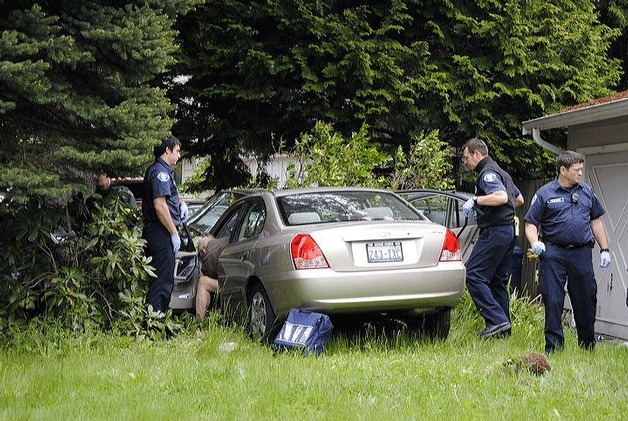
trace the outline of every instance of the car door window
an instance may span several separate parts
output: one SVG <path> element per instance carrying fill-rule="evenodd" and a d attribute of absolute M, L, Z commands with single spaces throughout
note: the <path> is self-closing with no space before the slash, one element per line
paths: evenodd
<path fill-rule="evenodd" d="M 462 207 L 465 201 L 456 199 L 451 199 L 452 209 L 452 215 L 453 217 L 451 223 L 451 228 L 458 228 L 464 226 L 465 218 Z M 468 223 L 471 224 L 474 216 L 470 216 Z"/>
<path fill-rule="evenodd" d="M 431 196 L 414 200 L 411 202 L 413 206 L 422 212 L 424 216 L 428 218 L 431 221 L 442 225 L 447 226 L 447 220 L 448 198 L 443 196 Z"/>
<path fill-rule="evenodd" d="M 257 238 L 262 231 L 266 217 L 266 209 L 263 200 L 256 199 L 249 202 L 249 203 L 242 219 L 242 226 L 238 234 L 238 240 L 245 240 L 251 238 Z"/>
<path fill-rule="evenodd" d="M 233 210 L 219 229 L 215 237 L 218 238 L 228 237 L 232 238 L 232 235 L 237 225 L 238 220 L 242 210 L 244 206 L 242 205 Z"/>

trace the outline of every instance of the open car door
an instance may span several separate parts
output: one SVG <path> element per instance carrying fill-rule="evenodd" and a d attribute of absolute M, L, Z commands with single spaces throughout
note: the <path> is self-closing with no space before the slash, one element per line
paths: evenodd
<path fill-rule="evenodd" d="M 197 285 L 200 274 L 200 264 L 194 240 L 190 233 L 186 224 L 183 224 L 179 230 L 179 234 L 181 238 L 181 250 L 175 255 L 174 286 L 170 301 L 170 308 L 174 310 L 186 310 L 195 308 L 195 301 Z"/>

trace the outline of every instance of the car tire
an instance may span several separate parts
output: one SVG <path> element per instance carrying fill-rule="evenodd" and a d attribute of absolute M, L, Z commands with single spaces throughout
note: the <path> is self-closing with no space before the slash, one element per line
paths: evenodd
<path fill-rule="evenodd" d="M 451 315 L 451 311 L 450 307 L 445 309 L 442 309 L 434 313 L 428 314 L 424 316 L 423 325 L 423 333 L 431 339 L 446 340 L 450 331 Z"/>
<path fill-rule="evenodd" d="M 267 294 L 261 283 L 256 283 L 251 286 L 249 294 L 248 305 L 248 321 L 247 330 L 251 337 L 261 342 L 269 342 L 271 337 L 275 322 L 276 317 Z"/>

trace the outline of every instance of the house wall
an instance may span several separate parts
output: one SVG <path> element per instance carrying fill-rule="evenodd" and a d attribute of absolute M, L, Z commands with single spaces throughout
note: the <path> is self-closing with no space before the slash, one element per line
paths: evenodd
<path fill-rule="evenodd" d="M 264 171 L 274 180 L 277 182 L 277 186 L 280 188 L 284 187 L 287 179 L 288 169 L 290 164 L 296 164 L 296 160 L 283 154 L 278 154 L 273 156 L 271 160 L 263 166 Z M 246 164 L 253 175 L 257 174 L 260 170 L 260 166 L 256 159 L 252 158 L 246 158 L 242 161 Z"/>
<path fill-rule="evenodd" d="M 608 268 L 601 268 L 599 264 L 599 255 L 597 245 L 594 250 L 593 261 L 596 280 L 598 285 L 596 319 L 596 332 L 628 340 L 628 186 L 628 116 L 569 127 L 568 149 L 577 151 L 585 156 L 584 180 L 593 187 L 608 212 L 602 218 L 608 237 L 613 261 Z"/>
<path fill-rule="evenodd" d="M 597 147 L 628 143 L 628 116 L 605 120 L 579 125 L 569 127 L 568 145 L 568 149 L 573 150 L 584 148 Z"/>
<path fill-rule="evenodd" d="M 270 161 L 262 166 L 255 158 L 243 158 L 243 162 L 247 165 L 251 174 L 255 175 L 263 169 L 271 178 L 276 181 L 279 188 L 284 187 L 287 177 L 287 172 L 289 164 L 298 164 L 294 159 L 282 154 L 277 154 Z M 180 161 L 178 167 L 180 175 L 176 182 L 181 184 L 190 178 L 205 159 L 201 157 L 196 157 L 191 159 L 187 158 Z M 213 191 L 206 191 L 193 196 L 188 194 L 182 194 L 183 199 L 188 200 L 194 198 L 206 198 L 212 195 Z"/>

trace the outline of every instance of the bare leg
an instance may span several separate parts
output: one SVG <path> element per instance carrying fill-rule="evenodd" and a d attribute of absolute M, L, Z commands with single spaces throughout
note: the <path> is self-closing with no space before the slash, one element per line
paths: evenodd
<path fill-rule="evenodd" d="M 204 320 L 206 311 L 209 306 L 211 298 L 210 292 L 216 292 L 218 288 L 218 281 L 215 279 L 205 275 L 201 275 L 198 281 L 196 300 L 196 315 L 202 320 Z"/>

